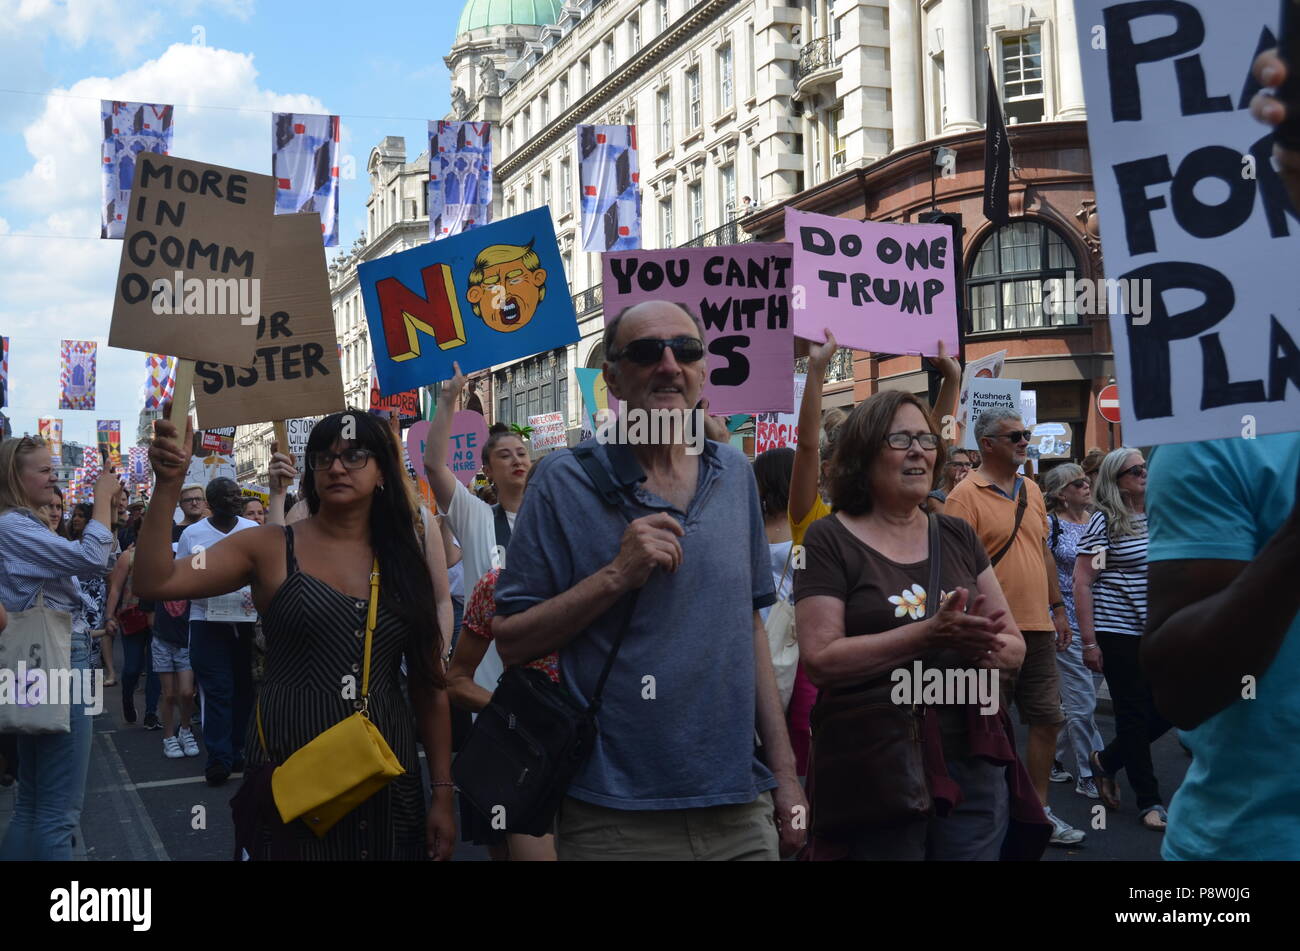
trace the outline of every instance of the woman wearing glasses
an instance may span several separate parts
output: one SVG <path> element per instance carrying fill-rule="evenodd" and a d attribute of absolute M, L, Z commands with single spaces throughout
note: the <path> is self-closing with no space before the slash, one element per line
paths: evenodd
<path fill-rule="evenodd" d="M 810 775 L 814 858 L 997 860 L 1016 806 L 1008 786 L 1015 780 L 1033 796 L 1026 777 L 1018 766 L 1006 716 L 982 716 L 976 698 L 930 706 L 910 739 L 890 732 L 889 724 L 870 719 L 872 709 L 898 711 L 896 671 L 913 676 L 915 662 L 933 670 L 966 669 L 984 677 L 996 698 L 998 669 L 1019 667 L 1025 647 L 983 546 L 965 520 L 926 514 L 921 508 L 944 456 L 940 438 L 926 406 L 912 394 L 886 390 L 858 405 L 842 425 L 831 465 L 829 483 L 833 514 L 811 524 L 805 537 L 806 565 L 795 577 L 796 623 L 803 666 L 822 693 L 812 714 L 813 748 Z M 924 785 L 916 795 L 938 807 L 938 815 L 915 815 L 915 806 L 896 799 L 908 777 L 897 773 L 898 764 L 924 756 Z M 938 559 L 938 585 L 931 591 L 932 560 Z M 931 548 L 933 522 L 939 545 Z"/>
<path fill-rule="evenodd" d="M 1062 765 L 1073 758 L 1077 776 L 1076 793 L 1091 799 L 1099 798 L 1090 762 L 1090 753 L 1103 745 L 1095 720 L 1097 674 L 1085 665 L 1082 640 L 1075 635 L 1067 648 L 1056 655 L 1061 685 L 1061 696 L 1066 722 L 1057 739 L 1057 761 L 1054 765 L 1053 778 L 1059 775 L 1064 783 L 1072 778 Z M 1044 497 L 1049 517 L 1048 544 L 1056 564 L 1058 581 L 1070 631 L 1079 632 L 1073 586 L 1074 571 L 1080 542 L 1091 518 L 1091 483 L 1077 463 L 1064 463 L 1044 474 Z"/>
<path fill-rule="evenodd" d="M 1145 510 L 1147 467 L 1141 453 L 1128 447 L 1109 452 L 1100 466 L 1094 492 L 1095 511 L 1080 542 L 1072 580 L 1084 661 L 1090 669 L 1104 672 L 1115 709 L 1116 737 L 1105 749 L 1092 752 L 1090 761 L 1102 800 L 1109 809 L 1118 810 L 1121 797 L 1114 777 L 1123 768 L 1136 795 L 1139 821 L 1147 828 L 1162 832 L 1168 820 L 1152 765 L 1150 745 L 1171 727 L 1157 711 L 1149 684 L 1139 665 L 1139 649 L 1147 618 L 1147 518 Z"/>
<path fill-rule="evenodd" d="M 178 444 L 176 427 L 159 420 L 149 456 L 157 478 L 154 500 L 144 519 L 137 545 L 138 595 L 157 601 L 214 597 L 249 584 L 267 636 L 266 674 L 245 743 L 250 770 L 234 803 L 237 843 L 253 857 L 316 860 L 450 859 L 454 843 L 453 790 L 450 778 L 450 734 L 431 578 L 423 556 L 408 495 L 399 486 L 406 473 L 381 419 L 356 410 L 330 415 L 315 425 L 308 442 L 302 489 L 312 515 L 294 526 L 260 526 L 229 535 L 205 551 L 201 568 L 192 558 L 172 559 L 168 518 L 190 460 L 191 434 Z M 303 821 L 282 826 L 270 797 L 269 769 L 359 709 L 366 641 L 372 641 L 367 712 L 407 772 L 367 799 L 318 839 Z M 426 752 L 433 785 L 433 805 L 427 816 L 415 743 L 417 729 Z M 372 566 L 378 562 L 378 609 L 372 638 L 367 638 Z M 404 654 L 408 664 L 411 705 L 401 690 L 400 665 Z"/>

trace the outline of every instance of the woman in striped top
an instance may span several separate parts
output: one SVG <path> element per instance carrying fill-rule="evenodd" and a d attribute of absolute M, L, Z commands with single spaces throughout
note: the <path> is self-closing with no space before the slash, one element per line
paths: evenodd
<path fill-rule="evenodd" d="M 1116 737 L 1104 750 L 1092 752 L 1091 763 L 1103 802 L 1111 809 L 1119 809 L 1119 791 L 1113 777 L 1124 768 L 1138 800 L 1139 821 L 1149 829 L 1164 830 L 1167 818 L 1152 765 L 1150 745 L 1171 727 L 1156 710 L 1150 686 L 1139 665 L 1139 649 L 1147 618 L 1147 519 L 1145 509 L 1147 469 L 1142 453 L 1126 447 L 1109 452 L 1099 468 L 1094 491 L 1096 510 L 1079 542 L 1074 572 L 1075 605 L 1085 664 L 1092 670 L 1104 670 L 1115 711 Z"/>

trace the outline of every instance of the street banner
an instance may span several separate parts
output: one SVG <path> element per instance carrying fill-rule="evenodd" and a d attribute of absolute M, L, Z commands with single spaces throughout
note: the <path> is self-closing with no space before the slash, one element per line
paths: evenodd
<path fill-rule="evenodd" d="M 262 291 L 262 316 L 256 326 L 257 347 L 252 362 L 237 366 L 201 361 L 196 362 L 194 389 L 199 426 L 211 428 L 327 414 L 346 409 L 328 276 L 316 214 L 282 215 L 271 219 L 272 253 Z"/>
<path fill-rule="evenodd" d="M 145 402 L 144 406 L 145 410 L 162 410 L 166 402 L 172 399 L 176 378 L 176 360 L 172 357 L 160 354 L 148 353 L 146 359 Z"/>
<path fill-rule="evenodd" d="M 551 412 L 527 417 L 527 424 L 533 429 L 529 441 L 532 452 L 542 452 L 554 449 L 567 447 L 567 435 L 563 414 L 559 412 Z"/>
<path fill-rule="evenodd" d="M 118 471 L 122 471 L 121 456 L 121 425 L 120 420 L 97 420 L 97 443 L 101 453 L 107 452 L 110 464 Z"/>
<path fill-rule="evenodd" d="M 791 318 L 791 249 L 789 244 L 748 244 L 731 246 L 613 253 L 603 255 L 603 311 L 607 325 L 629 306 L 647 301 L 669 301 L 680 305 L 704 323 L 708 370 L 704 391 L 711 415 L 792 411 L 793 333 Z"/>
<path fill-rule="evenodd" d="M 9 359 L 9 337 L 0 335 L 0 409 L 8 405 L 8 381 Z"/>
<path fill-rule="evenodd" d="M 806 374 L 795 374 L 793 381 L 793 411 L 789 413 L 775 413 L 767 412 L 755 414 L 755 455 L 771 449 L 784 448 L 798 448 L 798 411 L 802 400 L 807 378 Z"/>
<path fill-rule="evenodd" d="M 101 205 L 101 238 L 120 239 L 124 236 L 137 157 L 142 151 L 164 156 L 170 153 L 173 135 L 173 105 L 101 100 L 101 117 L 103 133 L 101 148 L 101 173 L 103 180 L 103 199 Z"/>
<path fill-rule="evenodd" d="M 128 449 L 128 470 L 131 482 L 136 485 L 147 485 L 151 480 L 151 471 L 148 461 L 148 446 L 135 446 Z"/>
<path fill-rule="evenodd" d="M 111 347 L 166 354 L 185 359 L 216 361 L 241 366 L 247 364 L 255 351 L 262 292 L 271 256 L 274 180 L 266 176 L 185 159 L 141 153 L 136 165 L 131 204 L 121 256 L 108 343 Z"/>
<path fill-rule="evenodd" d="M 1249 102 L 1257 87 L 1249 73 L 1258 50 L 1276 45 L 1280 8 L 1279 0 L 1186 0 L 1176 3 L 1076 0 L 1090 147 L 1108 290 L 1111 329 L 1125 445 L 1142 446 L 1300 430 L 1300 289 L 1300 214 L 1291 206 L 1272 163 L 1273 132 L 1250 116 Z"/>
<path fill-rule="evenodd" d="M 1021 380 L 980 378 L 971 383 L 970 424 L 964 431 L 961 447 L 967 449 L 980 449 L 974 433 L 982 412 L 995 408 L 1008 408 L 1022 415 L 1020 402 L 1021 388 Z"/>
<path fill-rule="evenodd" d="M 62 463 L 63 422 L 60 418 L 39 418 L 38 423 L 38 434 L 50 449 L 53 465 L 59 467 Z"/>
<path fill-rule="evenodd" d="M 585 251 L 594 252 L 621 251 L 641 248 L 641 201 L 636 127 L 625 125 L 578 125 L 576 130 L 579 156 L 582 246 Z"/>
<path fill-rule="evenodd" d="M 93 341 L 62 340 L 61 345 L 61 362 L 59 410 L 95 410 L 95 388 L 97 343 Z"/>
<path fill-rule="evenodd" d="M 963 371 L 961 392 L 957 409 L 956 420 L 959 427 L 965 427 L 967 423 L 971 381 L 978 378 L 1000 378 L 1004 368 L 1007 351 L 1003 349 L 995 353 L 968 361 Z"/>
<path fill-rule="evenodd" d="M 557 245 L 549 209 L 544 207 L 357 266 L 381 394 L 386 396 L 452 378 L 454 361 L 466 374 L 576 342 L 579 338 L 575 312 Z"/>
<path fill-rule="evenodd" d="M 786 214 L 786 233 L 793 241 L 793 284 L 804 289 L 802 305 L 793 308 L 794 334 L 818 342 L 825 340 L 824 328 L 829 327 L 840 345 L 879 353 L 937 355 L 939 339 L 944 340 L 949 354 L 958 354 L 957 293 L 951 228 L 943 224 L 901 224 L 858 221 L 790 210 Z"/>
<path fill-rule="evenodd" d="M 313 213 L 318 215 L 318 240 L 324 248 L 338 246 L 340 181 L 338 152 L 340 140 L 340 116 L 274 112 L 272 165 L 275 182 L 275 215 Z"/>
<path fill-rule="evenodd" d="M 491 124 L 487 122 L 467 122 L 430 120 L 428 124 L 429 150 L 428 211 L 430 240 L 437 240 L 487 224 L 491 219 L 492 185 L 492 157 Z"/>

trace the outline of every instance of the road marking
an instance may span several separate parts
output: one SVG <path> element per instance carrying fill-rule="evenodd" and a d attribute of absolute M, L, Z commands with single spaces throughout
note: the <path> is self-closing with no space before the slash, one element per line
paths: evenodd
<path fill-rule="evenodd" d="M 156 828 L 133 783 L 111 736 L 107 734 L 98 734 L 93 745 L 93 754 L 102 759 L 104 768 L 120 782 L 103 790 L 94 791 L 108 793 L 126 836 L 132 860 L 143 860 L 168 861 L 169 857 Z"/>

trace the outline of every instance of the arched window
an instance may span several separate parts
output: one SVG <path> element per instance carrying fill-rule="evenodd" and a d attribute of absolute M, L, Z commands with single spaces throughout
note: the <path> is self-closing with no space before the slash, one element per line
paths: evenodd
<path fill-rule="evenodd" d="M 988 236 L 973 257 L 966 282 L 972 333 L 1043 329 L 1079 324 L 1079 319 L 1072 306 L 1053 306 L 1054 301 L 1064 301 L 1066 275 L 1079 276 L 1077 260 L 1063 237 L 1053 227 L 1034 221 L 1018 221 L 1004 226 Z M 1048 307 L 1043 306 L 1045 288 L 1049 299 Z M 1072 289 L 1067 296 L 1072 305 L 1074 297 Z"/>

